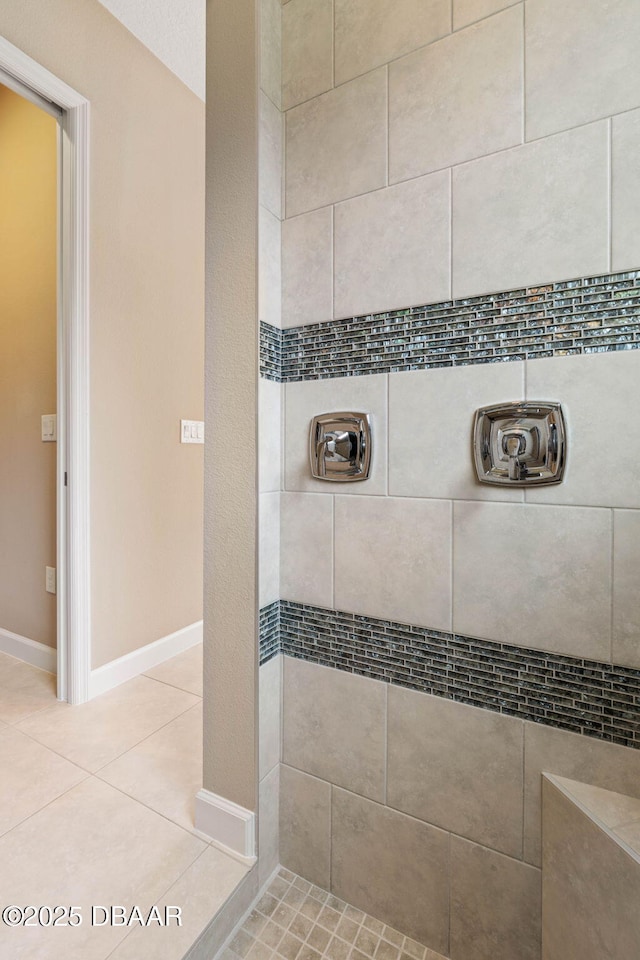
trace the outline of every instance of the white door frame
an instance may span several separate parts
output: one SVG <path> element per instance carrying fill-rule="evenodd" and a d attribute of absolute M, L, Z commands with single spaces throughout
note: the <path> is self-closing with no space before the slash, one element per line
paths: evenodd
<path fill-rule="evenodd" d="M 89 250 L 88 225 L 89 203 L 89 101 L 0 36 L 0 70 L 6 75 L 2 80 L 38 104 L 43 99 L 62 111 L 59 121 L 59 159 L 58 360 L 57 536 L 57 664 L 58 698 L 74 704 L 85 702 L 89 698 L 90 654 L 90 582 L 89 379 Z"/>

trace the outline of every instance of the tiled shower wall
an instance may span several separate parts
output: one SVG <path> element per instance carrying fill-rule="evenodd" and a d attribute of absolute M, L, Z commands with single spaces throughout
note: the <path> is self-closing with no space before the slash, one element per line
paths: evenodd
<path fill-rule="evenodd" d="M 438 303 L 450 326 L 427 319 L 445 354 L 458 351 L 465 314 L 458 301 L 515 289 L 521 314 L 530 288 L 582 278 L 598 279 L 554 308 L 606 328 L 619 292 L 606 275 L 640 268 L 640 59 L 640 6 L 633 0 L 289 0 L 281 8 L 285 178 L 281 266 L 263 252 L 263 282 L 272 295 L 266 323 L 292 330 L 291 371 L 306 328 L 318 323 L 318 349 L 339 335 L 345 364 L 295 380 L 261 382 L 263 463 L 262 498 L 262 604 L 281 598 L 314 608 L 430 628 L 452 639 L 457 635 L 563 656 L 578 685 L 589 676 L 589 660 L 640 669 L 640 456 L 640 429 L 631 413 L 640 404 L 640 352 L 636 335 L 619 336 L 620 323 L 639 319 L 633 296 L 616 319 L 617 339 L 570 342 L 561 322 L 530 334 L 534 349 L 493 351 L 490 356 L 466 356 L 454 367 L 388 363 L 389 372 L 373 373 L 362 361 L 363 325 L 339 320 Z M 640 795 L 640 752 L 494 712 L 490 677 L 485 710 L 305 661 L 303 644 L 285 659 L 280 851 L 282 863 L 456 960 L 534 960 L 539 954 L 539 796 L 541 769 Z M 561 400 L 569 423 L 569 462 L 564 484 L 535 492 L 478 486 L 469 452 L 472 415 L 480 405 L 524 398 Z M 309 479 L 307 429 L 312 415 L 338 409 L 368 410 L 374 423 L 374 465 L 370 481 L 341 487 Z M 498 314 L 479 317 L 508 341 L 509 305 L 499 298 Z M 635 715 L 639 703 L 621 684 L 619 714 Z M 390 335 L 375 351 L 380 370 L 392 352 Z M 595 696 L 590 706 L 606 720 L 612 707 Z M 282 657 L 267 662 L 275 691 Z M 266 727 L 275 759 L 276 717 Z"/>

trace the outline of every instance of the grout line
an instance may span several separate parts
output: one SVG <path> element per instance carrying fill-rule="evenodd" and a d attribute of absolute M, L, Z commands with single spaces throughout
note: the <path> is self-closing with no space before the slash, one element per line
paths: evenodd
<path fill-rule="evenodd" d="M 453 168 L 449 166 L 449 301 L 453 301 L 454 281 L 454 261 L 453 250 L 454 228 L 453 182 Z"/>
<path fill-rule="evenodd" d="M 333 880 L 333 817 L 334 795 L 334 785 L 330 782 L 329 801 L 329 892 L 331 892 Z"/>
<path fill-rule="evenodd" d="M 332 58 L 332 89 L 335 89 L 336 84 L 335 79 L 336 53 L 336 17 L 335 0 L 332 0 L 332 48 L 331 52 Z"/>
<path fill-rule="evenodd" d="M 526 116 L 527 100 L 526 96 L 527 74 L 526 43 L 527 32 L 526 25 L 526 3 L 522 3 L 522 8 L 522 142 L 526 144 Z"/>
<path fill-rule="evenodd" d="M 614 600 L 615 566 L 615 510 L 612 508 L 610 512 L 611 531 L 610 538 L 610 663 L 614 665 L 614 616 L 615 611 Z"/>
<path fill-rule="evenodd" d="M 336 596 L 336 526 L 335 522 L 336 504 L 336 496 L 331 493 L 332 509 L 332 518 L 331 522 L 332 526 L 331 530 L 332 546 L 331 552 L 332 562 L 332 603 L 335 608 Z"/>
<path fill-rule="evenodd" d="M 391 464 L 391 382 L 388 372 L 386 375 L 386 445 L 385 449 L 386 459 L 386 489 L 385 494 L 387 497 L 391 496 L 390 478 Z"/>
<path fill-rule="evenodd" d="M 388 763 L 389 751 L 388 747 L 389 693 L 390 684 L 385 684 L 384 701 L 384 778 L 383 789 L 384 805 L 388 806 Z"/>
<path fill-rule="evenodd" d="M 452 845 L 452 835 L 450 831 L 448 834 L 448 856 L 447 863 L 448 871 L 447 875 L 448 887 L 448 919 L 447 942 L 447 955 L 450 955 L 451 945 L 452 917 L 453 912 L 452 907 L 452 853 L 451 849 Z"/>
<path fill-rule="evenodd" d="M 203 694 L 197 693 L 180 686 L 179 685 L 168 680 L 164 680 L 151 676 L 147 673 L 143 673 L 138 675 L 154 681 L 161 684 L 191 695 L 197 697 L 201 702 L 203 699 Z M 263 495 L 267 493 L 274 493 L 278 491 L 264 491 Z M 160 666 L 163 664 L 159 664 L 156 666 Z M 113 687 L 115 688 L 110 689 L 117 689 L 117 687 Z M 155 667 L 150 669 L 156 669 Z M 135 679 L 134 677 L 130 679 Z M 108 690 L 104 692 L 109 692 Z"/>
<path fill-rule="evenodd" d="M 390 186 L 390 71 L 388 63 L 386 66 L 386 108 L 385 128 L 386 140 L 386 153 L 385 157 L 386 167 L 385 176 L 386 182 L 386 186 Z"/>
<path fill-rule="evenodd" d="M 455 624 L 454 591 L 455 582 L 454 577 L 455 551 L 455 500 L 450 501 L 450 628 L 450 634 L 455 637 Z"/>
<path fill-rule="evenodd" d="M 525 721 L 522 719 L 522 758 L 521 771 L 522 803 L 522 820 L 521 843 L 520 849 L 521 853 L 521 858 L 524 863 L 524 835 L 525 827 L 526 805 L 525 776 L 526 778 L 525 749 Z"/>
<path fill-rule="evenodd" d="M 336 253 L 336 235 L 335 222 L 336 214 L 335 203 L 330 206 L 331 214 L 331 247 L 330 260 L 331 282 L 331 290 L 332 304 L 331 315 L 334 320 L 336 316 L 336 271 L 335 267 Z"/>
<path fill-rule="evenodd" d="M 610 116 L 608 123 L 608 156 L 607 160 L 608 170 L 608 194 L 607 203 L 608 225 L 608 260 L 609 272 L 612 272 L 613 254 L 613 120 Z"/>

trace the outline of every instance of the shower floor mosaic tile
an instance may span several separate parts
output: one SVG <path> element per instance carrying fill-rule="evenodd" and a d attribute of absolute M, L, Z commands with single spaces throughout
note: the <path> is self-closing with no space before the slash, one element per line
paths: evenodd
<path fill-rule="evenodd" d="M 221 956 L 220 960 L 447 960 L 440 955 L 285 869 L 281 869 Z"/>

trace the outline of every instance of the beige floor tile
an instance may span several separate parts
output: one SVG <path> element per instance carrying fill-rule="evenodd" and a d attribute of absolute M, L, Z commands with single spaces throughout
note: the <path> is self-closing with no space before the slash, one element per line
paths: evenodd
<path fill-rule="evenodd" d="M 0 885 L 7 903 L 25 904 L 72 905 L 80 907 L 85 921 L 81 926 L 10 928 L 0 924 L 0 956 L 22 960 L 104 960 L 126 934 L 127 927 L 91 926 L 91 905 L 119 904 L 129 908 L 135 905 L 148 909 L 159 900 L 207 847 L 202 841 L 92 776 L 0 839 Z"/>
<path fill-rule="evenodd" d="M 90 772 L 95 772 L 199 702 L 196 696 L 149 678 L 140 676 L 87 703 L 77 706 L 59 703 L 22 722 L 19 727 L 22 731 Z"/>
<path fill-rule="evenodd" d="M 182 908 L 182 926 L 137 928 L 132 931 L 113 953 L 110 960 L 181 960 L 188 948 L 223 904 L 246 873 L 248 868 L 215 848 L 209 847 L 187 870 L 158 902 L 160 906 L 178 906 Z"/>
<path fill-rule="evenodd" d="M 56 679 L 54 675 L 38 669 L 0 652 L 0 720 L 10 724 L 16 723 L 35 713 L 55 704 L 56 700 Z"/>
<path fill-rule="evenodd" d="M 85 771 L 59 756 L 14 728 L 3 725 L 0 731 L 0 768 L 2 772 L 2 788 L 0 792 L 0 835 L 5 833 L 88 776 Z"/>
<path fill-rule="evenodd" d="M 145 675 L 159 681 L 181 689 L 201 697 L 203 696 L 203 645 L 200 643 L 152 669 L 147 671 Z"/>
<path fill-rule="evenodd" d="M 202 705 L 198 704 L 102 769 L 98 775 L 107 782 L 189 830 L 193 828 L 195 795 L 202 785 Z"/>

